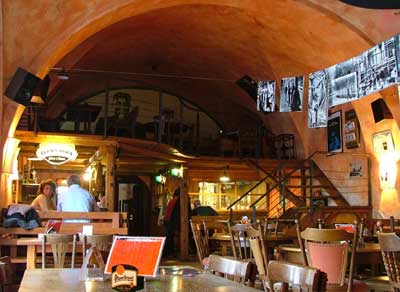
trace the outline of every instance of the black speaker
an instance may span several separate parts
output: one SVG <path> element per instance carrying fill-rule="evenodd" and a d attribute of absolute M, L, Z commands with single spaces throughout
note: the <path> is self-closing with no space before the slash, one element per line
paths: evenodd
<path fill-rule="evenodd" d="M 235 82 L 235 83 L 248 93 L 256 102 L 257 100 L 257 92 L 258 86 L 257 82 L 247 75 L 244 75 L 244 76 Z"/>
<path fill-rule="evenodd" d="M 383 99 L 381 98 L 378 99 L 371 103 L 371 106 L 374 118 L 375 123 L 377 123 L 382 120 L 385 119 L 393 119 L 393 116 L 390 110 Z"/>
<path fill-rule="evenodd" d="M 30 101 L 32 97 L 34 91 L 38 85 L 41 79 L 34 75 L 19 67 L 18 68 L 7 88 L 5 92 L 5 95 L 17 102 L 26 106 Z"/>

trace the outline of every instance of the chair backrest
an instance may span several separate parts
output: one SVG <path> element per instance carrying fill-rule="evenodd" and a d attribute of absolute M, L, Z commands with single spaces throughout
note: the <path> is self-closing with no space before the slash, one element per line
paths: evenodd
<path fill-rule="evenodd" d="M 195 243 L 198 256 L 199 260 L 202 265 L 204 265 L 204 259 L 208 257 L 209 255 L 208 233 L 208 231 L 204 223 L 196 223 L 191 221 L 190 219 L 190 223 Z"/>
<path fill-rule="evenodd" d="M 381 251 L 386 272 L 389 277 L 390 284 L 394 292 L 400 292 L 400 268 L 399 270 L 400 262 L 400 238 L 394 233 L 382 233 L 378 232 L 378 238 Z"/>
<path fill-rule="evenodd" d="M 234 258 L 242 260 L 250 259 L 253 258 L 252 253 L 248 239 L 246 231 L 246 227 L 250 226 L 250 224 L 236 224 L 232 226 L 228 224 L 228 227 L 230 235 L 232 250 Z"/>
<path fill-rule="evenodd" d="M 255 269 L 252 269 L 252 263 L 248 261 L 242 261 L 215 255 L 210 255 L 209 260 L 209 264 L 208 269 L 211 273 L 222 276 L 228 279 L 231 279 L 242 284 L 249 283 L 254 283 L 255 277 Z"/>
<path fill-rule="evenodd" d="M 268 236 L 269 235 L 277 235 L 279 226 L 279 222 L 277 218 L 266 218 L 264 224 L 264 235 Z"/>
<path fill-rule="evenodd" d="M 51 248 L 53 256 L 54 262 L 54 268 L 64 268 L 65 257 L 69 244 L 72 243 L 72 249 L 71 268 L 74 268 L 75 259 L 76 243 L 76 234 L 41 234 L 42 246 L 42 269 L 44 269 L 46 264 L 46 245 L 47 243 L 51 244 Z"/>
<path fill-rule="evenodd" d="M 3 256 L 5 257 L 0 257 L 0 285 L 4 288 L 3 286 L 17 283 L 17 280 L 15 267 L 11 261 L 11 258 L 8 256 Z M 9 291 L 4 289 L 0 291 Z"/>
<path fill-rule="evenodd" d="M 82 243 L 82 249 L 83 257 L 85 257 L 87 248 L 90 247 L 95 247 L 100 251 L 108 251 L 113 241 L 113 235 L 82 235 L 80 236 L 80 240 Z"/>
<path fill-rule="evenodd" d="M 267 244 L 260 223 L 258 228 L 253 227 L 252 225 L 246 226 L 245 231 L 246 229 L 247 236 L 253 256 L 256 263 L 260 278 L 263 274 L 265 277 L 268 263 L 268 257 Z"/>
<path fill-rule="evenodd" d="M 315 268 L 285 262 L 281 261 L 273 261 L 275 260 L 269 262 L 267 270 L 267 279 L 269 287 L 274 287 L 274 283 L 282 283 L 280 292 L 287 292 L 290 285 L 292 291 L 313 291 L 324 292 L 326 289 L 326 280 L 327 282 L 326 274 Z"/>
<path fill-rule="evenodd" d="M 314 267 L 326 273 L 328 280 L 328 291 L 330 287 L 345 288 L 346 283 L 345 278 L 347 269 L 349 269 L 349 275 L 347 291 L 350 292 L 352 288 L 354 265 L 354 261 L 358 239 L 358 230 L 357 223 L 353 234 L 349 233 L 344 230 L 328 229 L 308 228 L 304 231 L 300 233 L 299 241 L 305 266 L 306 265 Z M 352 241 L 351 250 L 350 263 L 348 260 L 350 241 Z"/>

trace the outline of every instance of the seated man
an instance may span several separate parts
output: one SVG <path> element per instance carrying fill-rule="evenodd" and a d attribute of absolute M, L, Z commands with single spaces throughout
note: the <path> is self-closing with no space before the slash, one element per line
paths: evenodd
<path fill-rule="evenodd" d="M 68 179 L 68 186 L 69 186 L 68 190 L 63 193 L 60 197 L 57 208 L 58 211 L 77 212 L 87 212 L 100 211 L 100 210 L 95 200 L 89 192 L 80 186 L 80 177 L 77 175 L 71 175 Z"/>
<path fill-rule="evenodd" d="M 219 215 L 212 207 L 208 206 L 202 206 L 200 200 L 195 200 L 194 203 L 194 208 L 191 212 L 191 216 L 217 216 Z"/>

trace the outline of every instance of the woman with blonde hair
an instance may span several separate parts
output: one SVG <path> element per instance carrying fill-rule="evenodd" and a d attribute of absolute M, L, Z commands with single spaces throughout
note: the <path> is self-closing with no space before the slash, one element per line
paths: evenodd
<path fill-rule="evenodd" d="M 37 196 L 30 205 L 36 210 L 39 211 L 56 210 L 57 209 L 54 202 L 53 202 L 52 198 L 56 193 L 56 185 L 53 180 L 49 179 L 41 182 L 38 189 Z"/>

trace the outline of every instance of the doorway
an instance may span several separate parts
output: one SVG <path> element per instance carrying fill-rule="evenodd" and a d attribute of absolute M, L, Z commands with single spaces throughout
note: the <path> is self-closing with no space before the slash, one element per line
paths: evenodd
<path fill-rule="evenodd" d="M 116 195 L 118 203 L 118 211 L 124 212 L 128 212 L 128 235 L 133 236 L 150 236 L 151 201 L 151 194 L 149 189 L 145 183 L 137 176 L 118 176 L 116 179 Z"/>

